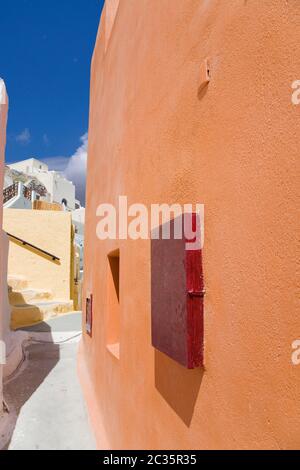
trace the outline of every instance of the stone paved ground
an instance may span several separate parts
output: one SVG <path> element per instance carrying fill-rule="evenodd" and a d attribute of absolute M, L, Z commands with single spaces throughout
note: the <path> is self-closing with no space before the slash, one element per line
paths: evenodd
<path fill-rule="evenodd" d="M 5 398 L 10 408 L 10 413 L 13 420 L 11 440 L 6 447 L 10 450 L 76 450 L 95 449 L 95 442 L 90 428 L 86 409 L 77 375 L 77 355 L 78 341 L 63 344 L 43 343 L 37 343 L 29 344 L 25 349 L 27 360 L 17 375 L 5 385 Z M 73 331 L 78 331 L 80 323 L 80 317 L 74 315 L 74 319 L 69 316 L 61 317 L 35 327 L 35 331 Z"/>

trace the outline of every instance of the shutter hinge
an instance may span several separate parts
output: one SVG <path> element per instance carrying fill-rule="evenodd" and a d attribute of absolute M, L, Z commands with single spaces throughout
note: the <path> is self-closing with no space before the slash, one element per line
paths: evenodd
<path fill-rule="evenodd" d="M 203 298 L 205 296 L 206 292 L 204 289 L 201 291 L 194 291 L 192 290 L 188 291 L 188 295 L 191 297 L 199 297 Z"/>

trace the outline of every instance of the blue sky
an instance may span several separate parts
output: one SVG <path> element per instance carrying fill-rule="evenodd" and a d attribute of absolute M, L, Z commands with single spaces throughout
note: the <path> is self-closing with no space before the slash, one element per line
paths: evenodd
<path fill-rule="evenodd" d="M 88 124 L 90 63 L 104 0 L 0 0 L 0 37 L 1 41 L 0 64 L 0 77 L 5 80 L 10 101 L 6 154 L 6 162 L 18 161 L 33 156 L 45 160 L 55 157 L 49 161 L 61 171 L 68 162 L 67 158 L 75 154 L 80 157 L 86 146 L 86 135 Z"/>

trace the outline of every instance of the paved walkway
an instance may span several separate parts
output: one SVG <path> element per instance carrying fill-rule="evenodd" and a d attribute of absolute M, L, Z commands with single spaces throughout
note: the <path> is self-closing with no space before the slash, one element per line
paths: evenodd
<path fill-rule="evenodd" d="M 31 327 L 22 328 L 19 330 L 34 332 L 64 332 L 81 331 L 82 325 L 82 316 L 81 312 L 75 312 L 77 313 L 63 315 L 59 316 L 48 321 L 43 322 Z"/>
<path fill-rule="evenodd" d="M 10 414 L 15 416 L 11 439 L 7 447 L 10 450 L 95 450 L 95 443 L 89 426 L 87 414 L 77 375 L 77 354 L 78 342 L 55 344 L 50 342 L 29 344 L 25 349 L 27 360 L 17 375 L 5 385 L 5 398 L 10 408 Z M 78 315 L 73 318 L 69 316 L 61 317 L 35 327 L 35 331 L 58 331 L 78 331 Z"/>

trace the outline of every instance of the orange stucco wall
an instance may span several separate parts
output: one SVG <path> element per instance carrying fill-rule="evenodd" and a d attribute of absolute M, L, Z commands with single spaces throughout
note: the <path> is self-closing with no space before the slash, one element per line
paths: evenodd
<path fill-rule="evenodd" d="M 94 312 L 93 338 L 84 335 L 80 353 L 80 372 L 99 447 L 122 448 L 198 448 L 203 449 L 228 448 L 300 448 L 300 366 L 291 365 L 292 342 L 300 336 L 300 323 L 296 300 L 296 234 L 300 224 L 295 209 L 299 194 L 296 175 L 299 165 L 300 107 L 291 104 L 292 82 L 300 77 L 300 5 L 299 1 L 249 0 L 120 0 L 115 21 L 107 42 L 104 9 L 92 64 L 86 228 L 85 275 L 84 296 L 93 292 Z M 205 300 L 205 370 L 188 371 L 151 347 L 150 328 L 150 241 L 99 241 L 96 236 L 96 207 L 103 202 L 117 204 L 119 195 L 127 195 L 130 203 L 204 203 L 206 217 L 204 254 L 204 269 L 207 294 Z M 120 359 L 116 358 L 106 347 L 109 316 L 107 296 L 108 253 L 120 249 Z M 211 83 L 199 92 L 203 61 L 209 57 Z"/>

